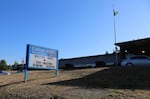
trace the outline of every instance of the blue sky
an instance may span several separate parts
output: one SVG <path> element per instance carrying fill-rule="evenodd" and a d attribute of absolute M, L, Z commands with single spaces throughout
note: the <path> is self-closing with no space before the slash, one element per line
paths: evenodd
<path fill-rule="evenodd" d="M 113 0 L 0 0 L 0 35 L 1 33 L 0 40 L 1 44 L 0 53 L 0 59 L 5 59 L 8 64 L 12 64 L 16 61 L 20 62 L 24 58 L 25 60 L 26 49 L 26 45 L 29 44 L 37 45 L 50 48 L 59 50 L 59 58 L 67 58 L 85 56 L 103 54 L 107 51 L 111 53 L 114 49 L 113 17 Z M 150 1 L 148 0 L 114 0 L 115 4 L 115 9 L 119 11 L 118 15 L 116 17 L 117 42 L 119 42 L 138 39 L 142 38 L 146 38 L 150 36 Z"/>

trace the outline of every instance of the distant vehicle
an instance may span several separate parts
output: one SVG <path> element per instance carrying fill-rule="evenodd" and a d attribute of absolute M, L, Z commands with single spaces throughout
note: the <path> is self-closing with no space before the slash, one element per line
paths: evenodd
<path fill-rule="evenodd" d="M 0 74 L 3 75 L 10 75 L 12 73 L 5 71 L 0 71 Z"/>
<path fill-rule="evenodd" d="M 133 56 L 123 60 L 121 63 L 121 66 L 150 66 L 150 57 L 142 55 L 136 55 L 138 56 Z"/>

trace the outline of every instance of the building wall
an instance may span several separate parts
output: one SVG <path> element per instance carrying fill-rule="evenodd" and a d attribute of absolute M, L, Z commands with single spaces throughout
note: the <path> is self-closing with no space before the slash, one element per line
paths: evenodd
<path fill-rule="evenodd" d="M 116 62 L 115 58 L 115 54 L 107 54 L 105 55 L 100 55 L 92 56 L 82 57 L 76 58 L 64 59 L 60 59 L 59 62 L 59 68 L 64 68 L 68 65 L 71 66 L 72 65 L 74 67 L 93 67 L 97 65 L 98 62 L 100 66 L 100 64 L 103 65 L 110 65 L 115 64 L 115 60 Z M 104 63 L 106 64 L 103 64 Z"/>

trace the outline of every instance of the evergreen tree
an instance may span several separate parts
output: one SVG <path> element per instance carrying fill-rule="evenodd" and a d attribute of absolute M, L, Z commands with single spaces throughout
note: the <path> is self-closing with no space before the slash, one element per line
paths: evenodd
<path fill-rule="evenodd" d="M 19 64 L 16 60 L 14 63 L 15 67 L 16 66 Z"/>
<path fill-rule="evenodd" d="M 6 61 L 3 59 L 0 61 L 0 70 L 7 70 L 8 68 Z"/>

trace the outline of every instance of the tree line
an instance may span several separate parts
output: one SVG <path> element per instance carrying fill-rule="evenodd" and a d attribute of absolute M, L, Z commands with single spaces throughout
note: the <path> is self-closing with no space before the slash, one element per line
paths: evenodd
<path fill-rule="evenodd" d="M 23 70 L 24 68 L 24 64 L 25 66 L 24 61 L 23 59 L 21 64 L 19 64 L 16 60 L 13 65 L 8 65 L 5 59 L 1 59 L 3 60 L 0 60 L 0 71 L 5 70 Z"/>

